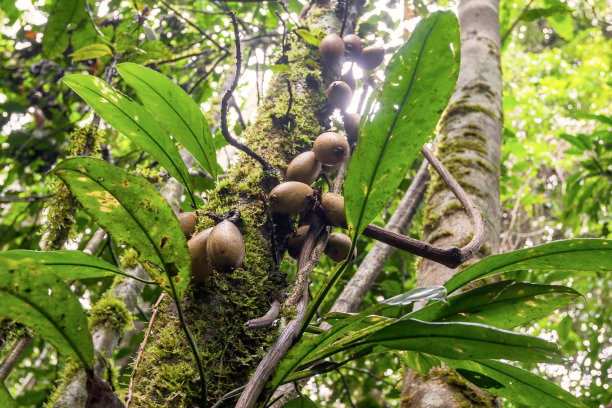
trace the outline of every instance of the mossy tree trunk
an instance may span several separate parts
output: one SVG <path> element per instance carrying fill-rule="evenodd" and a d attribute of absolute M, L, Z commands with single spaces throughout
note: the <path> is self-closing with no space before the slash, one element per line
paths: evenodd
<path fill-rule="evenodd" d="M 241 153 L 237 164 L 230 170 L 229 177 L 219 182 L 204 206 L 200 208 L 198 231 L 212 226 L 213 222 L 206 214 L 213 213 L 220 214 L 239 209 L 242 219 L 241 231 L 246 245 L 246 256 L 242 267 L 229 274 L 215 272 L 209 280 L 193 288 L 182 303 L 188 325 L 196 337 L 208 383 L 208 406 L 226 393 L 246 383 L 253 369 L 261 359 L 278 334 L 276 328 L 248 331 L 243 326 L 247 320 L 264 315 L 269 307 L 270 300 L 283 293 L 287 286 L 284 272 L 279 271 L 279 264 L 284 252 L 284 241 L 291 228 L 289 220 L 271 216 L 267 203 L 267 194 L 276 182 L 264 177 L 261 166 L 251 158 Z M 317 48 L 304 42 L 301 38 L 291 34 L 290 49 L 286 52 L 291 72 L 281 72 L 272 79 L 254 122 L 243 134 L 245 144 L 262 156 L 278 170 L 282 180 L 288 162 L 300 152 L 310 149 L 312 140 L 329 125 L 329 111 L 325 96 L 327 87 L 337 73 L 321 69 Z M 152 338 L 137 372 L 131 406 L 140 407 L 186 407 L 197 405 L 200 384 L 197 368 L 179 324 L 174 304 L 167 302 L 160 309 Z M 339 32 L 341 23 L 333 8 L 313 8 L 304 24 L 310 29 L 320 27 L 326 32 Z M 292 88 L 291 110 L 287 116 L 290 95 L 287 88 L 288 80 Z M 351 17 L 346 27 L 352 31 Z"/>
<path fill-rule="evenodd" d="M 481 251 L 471 262 L 498 251 L 500 224 L 499 183 L 502 127 L 502 81 L 500 65 L 499 0 L 461 0 L 459 6 L 459 20 L 461 28 L 461 64 L 457 86 L 440 124 L 437 142 L 436 154 L 468 193 L 482 213 L 486 226 L 486 240 Z M 492 397 L 461 380 L 456 374 L 445 368 L 432 370 L 427 378 L 407 368 L 404 378 L 402 397 L 402 407 L 479 407 L 494 406 L 495 401 Z M 461 247 L 471 240 L 473 229 L 469 219 L 453 194 L 436 174 L 432 174 L 432 178 L 427 195 L 424 225 L 424 240 L 444 248 L 453 245 Z M 418 286 L 442 285 L 458 271 L 423 259 L 418 268 Z"/>

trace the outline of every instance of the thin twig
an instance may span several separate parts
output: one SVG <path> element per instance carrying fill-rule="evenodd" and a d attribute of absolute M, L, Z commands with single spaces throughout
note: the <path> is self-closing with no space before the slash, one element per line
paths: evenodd
<path fill-rule="evenodd" d="M 84 252 L 93 255 L 103 240 L 106 234 L 104 230 L 102 228 L 98 228 L 98 229 L 93 235 L 87 244 L 83 251 Z"/>
<path fill-rule="evenodd" d="M 228 104 L 238 84 L 239 77 L 241 72 L 242 57 L 240 47 L 239 30 L 237 20 L 233 12 L 229 11 L 228 14 L 230 15 L 234 29 L 236 49 L 236 70 L 234 80 L 231 87 L 225 94 L 222 100 L 221 111 L 221 130 L 224 137 L 227 142 L 234 147 L 242 151 L 260 163 L 266 172 L 270 173 L 272 175 L 276 174 L 275 168 L 259 155 L 248 147 L 234 139 L 229 132 L 227 121 Z"/>
<path fill-rule="evenodd" d="M 128 408 L 132 398 L 134 381 L 136 375 L 137 369 L 142 359 L 144 352 L 146 346 L 154 324 L 161 302 L 164 298 L 166 294 L 165 290 L 159 297 L 152 309 L 152 315 L 149 322 L 144 338 L 139 348 L 138 354 L 136 359 L 130 376 L 130 380 L 127 394 L 126 399 L 125 408 Z"/>
<path fill-rule="evenodd" d="M 349 386 L 347 381 L 344 375 L 339 369 L 334 370 L 339 374 L 343 382 L 343 385 L 345 389 L 347 398 L 352 408 L 356 408 L 356 407 L 351 398 L 351 394 Z"/>
<path fill-rule="evenodd" d="M 0 203 L 23 202 L 24 202 L 47 201 L 53 197 L 53 195 L 34 195 L 30 196 L 21 197 L 17 196 L 6 196 L 0 197 Z"/>
<path fill-rule="evenodd" d="M 24 335 L 17 339 L 8 353 L 0 366 L 0 381 L 5 381 L 8 376 L 21 357 L 26 348 L 29 346 L 32 341 L 33 337 L 28 334 L 24 334 Z"/>
<path fill-rule="evenodd" d="M 212 74 L 219 63 L 225 59 L 225 58 L 230 54 L 226 52 L 221 55 L 213 64 L 211 68 L 199 79 L 196 82 L 188 91 L 189 94 L 192 94 L 198 86 Z"/>
<path fill-rule="evenodd" d="M 173 8 L 164 0 L 159 0 L 165 7 L 173 12 L 182 20 L 186 23 L 194 28 L 204 37 L 208 40 L 212 42 L 218 49 L 228 52 L 227 48 L 221 45 L 209 35 L 205 31 L 185 17 L 179 12 Z"/>
<path fill-rule="evenodd" d="M 516 26 L 520 21 L 524 14 L 529 8 L 533 2 L 533 0 L 529 0 L 529 1 L 506 32 L 505 32 L 501 38 L 500 44 L 504 44 L 506 40 Z"/>

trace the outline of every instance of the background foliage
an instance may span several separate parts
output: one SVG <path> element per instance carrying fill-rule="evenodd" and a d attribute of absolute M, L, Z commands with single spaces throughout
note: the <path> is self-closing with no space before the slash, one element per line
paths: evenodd
<path fill-rule="evenodd" d="M 172 79 L 202 107 L 210 123 L 217 150 L 225 144 L 216 132 L 219 95 L 225 79 L 223 73 L 233 66 L 231 33 L 225 11 L 229 7 L 241 18 L 245 59 L 248 63 L 230 120 L 230 128 L 239 136 L 263 90 L 259 74 L 282 70 L 281 49 L 282 23 L 293 29 L 302 4 L 294 0 L 287 4 L 291 19 L 279 3 L 269 1 L 262 4 L 184 1 L 169 5 L 163 1 L 22 1 L 2 0 L 0 7 L 0 113 L 0 215 L 0 250 L 40 249 L 43 224 L 53 217 L 44 207 L 58 193 L 47 172 L 60 161 L 82 148 L 82 139 L 67 136 L 91 119 L 92 112 L 60 79 L 71 73 L 102 75 L 112 62 L 133 62 L 153 68 Z M 502 65 L 504 76 L 504 137 L 501 180 L 503 207 L 502 252 L 567 238 L 610 237 L 610 201 L 612 194 L 611 30 L 612 13 L 606 0 L 563 2 L 558 0 L 502 1 L 500 7 L 503 44 Z M 609 381 L 612 374 L 610 312 L 612 279 L 606 271 L 577 275 L 565 270 L 551 274 L 512 272 L 505 277 L 542 284 L 565 284 L 586 297 L 536 322 L 523 331 L 559 342 L 568 362 L 547 367 L 524 363 L 524 369 L 555 381 L 594 407 L 608 404 L 612 398 Z M 347 406 L 396 406 L 398 401 L 402 362 L 411 360 L 411 352 L 396 352 L 364 357 L 312 381 L 305 389 L 322 406 L 340 401 Z M 38 406 L 45 400 L 66 361 L 37 335 L 5 384 L 21 406 Z M 404 42 L 397 16 L 407 15 L 409 29 L 423 15 L 439 6 L 454 7 L 454 2 L 368 2 L 357 30 L 362 36 L 394 48 Z M 135 142 L 106 127 L 99 135 L 99 155 L 123 169 L 140 174 L 155 182 L 168 176 Z M 363 303 L 363 309 L 415 287 L 415 258 L 397 250 Z M 142 313 L 114 356 L 119 386 L 126 387 L 130 371 L 128 366 L 141 340 L 143 324 L 149 319 L 149 307 L 159 294 L 159 289 L 149 285 L 142 296 Z M 87 310 L 112 283 L 109 277 L 74 281 L 70 287 Z M 70 249 L 82 249 L 96 228 L 88 214 L 78 209 L 69 242 Z M 121 244 L 108 239 L 95 254 L 114 266 L 129 256 Z M 399 201 L 419 163 L 414 164 L 392 202 L 374 222 L 383 225 Z M 317 286 L 334 267 L 326 258 L 312 275 Z M 17 334 L 4 329 L 0 337 L 3 358 Z M 138 101 L 138 97 L 123 79 L 114 78 L 111 85 Z M 374 242 L 362 238 L 358 242 L 358 263 Z M 197 192 L 210 186 L 210 181 L 192 172 Z M 71 16 L 67 32 L 62 7 L 88 11 Z M 421 222 L 417 216 L 412 228 L 416 238 Z M 350 279 L 352 265 L 343 279 Z"/>

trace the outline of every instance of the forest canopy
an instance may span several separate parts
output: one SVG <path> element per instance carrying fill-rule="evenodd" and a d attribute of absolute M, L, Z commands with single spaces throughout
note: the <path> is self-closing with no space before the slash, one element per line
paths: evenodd
<path fill-rule="evenodd" d="M 612 274 L 612 8 L 607 0 L 337 0 L 226 1 L 222 0 L 0 0 L 0 379 L 0 407 L 180 407 L 259 406 L 314 407 L 422 407 L 430 391 L 448 407 L 609 407 L 612 402 Z"/>

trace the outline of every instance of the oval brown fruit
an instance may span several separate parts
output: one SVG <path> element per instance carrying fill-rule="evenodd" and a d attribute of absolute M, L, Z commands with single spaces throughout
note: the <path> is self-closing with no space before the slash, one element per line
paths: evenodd
<path fill-rule="evenodd" d="M 313 194 L 313 189 L 308 185 L 304 183 L 295 181 L 288 181 L 277 186 L 271 191 L 269 197 L 271 209 L 273 213 L 291 215 L 296 215 L 306 209 Z"/>
<path fill-rule="evenodd" d="M 350 149 L 350 147 L 346 139 L 341 135 L 335 132 L 325 132 L 316 138 L 313 144 L 313 151 L 318 161 L 325 165 L 336 165 L 340 163 Z"/>
<path fill-rule="evenodd" d="M 357 142 L 359 138 L 359 126 L 361 118 L 359 114 L 355 113 L 345 113 L 343 117 L 343 122 L 349 145 L 354 146 Z"/>
<path fill-rule="evenodd" d="M 375 45 L 374 45 L 363 48 L 361 55 L 357 61 L 357 64 L 362 68 L 367 71 L 373 70 L 381 64 L 384 59 L 384 50 L 381 46 Z"/>
<path fill-rule="evenodd" d="M 214 268 L 220 271 L 232 271 L 241 265 L 245 256 L 245 247 L 242 235 L 237 227 L 231 221 L 224 220 L 213 228 L 207 241 L 207 253 L 209 261 Z"/>
<path fill-rule="evenodd" d="M 349 71 L 348 71 L 340 77 L 340 81 L 342 81 L 346 83 L 351 89 L 354 93 L 356 86 L 356 82 L 351 68 Z"/>
<path fill-rule="evenodd" d="M 176 215 L 179 221 L 183 232 L 186 238 L 190 236 L 195 232 L 197 221 L 197 217 L 195 212 L 183 212 Z"/>
<path fill-rule="evenodd" d="M 203 281 L 209 277 L 213 269 L 209 262 L 206 248 L 207 240 L 213 228 L 208 228 L 208 229 L 201 231 L 195 235 L 187 242 L 191 258 L 192 274 L 191 283 L 196 284 Z"/>
<path fill-rule="evenodd" d="M 341 37 L 334 33 L 325 36 L 321 41 L 319 47 L 319 53 L 321 58 L 323 62 L 327 64 L 334 65 L 339 64 L 343 57 L 345 52 L 344 43 Z"/>
<path fill-rule="evenodd" d="M 287 247 L 289 255 L 293 258 L 297 260 L 299 258 L 300 252 L 303 246 L 309 227 L 309 225 L 303 225 L 296 229 L 295 234 L 289 237 Z"/>
<path fill-rule="evenodd" d="M 308 151 L 300 154 L 291 161 L 287 169 L 286 178 L 289 181 L 298 181 L 309 185 L 318 179 L 321 169 L 321 163 L 317 160 L 313 151 Z"/>
<path fill-rule="evenodd" d="M 340 262 L 346 259 L 349 253 L 351 245 L 351 239 L 346 234 L 334 232 L 330 234 L 324 253 L 331 259 L 335 262 Z M 352 259 L 356 257 L 356 250 L 355 248 Z"/>
<path fill-rule="evenodd" d="M 342 81 L 334 81 L 329 85 L 327 92 L 327 96 L 329 101 L 331 105 L 340 109 L 345 110 L 350 104 L 353 94 L 351 87 L 346 83 Z"/>
<path fill-rule="evenodd" d="M 349 60 L 356 60 L 361 54 L 363 47 L 363 41 L 358 35 L 354 34 L 348 34 L 343 37 L 344 44 L 345 50 L 345 57 Z"/>
<path fill-rule="evenodd" d="M 340 194 L 328 192 L 323 194 L 321 198 L 321 205 L 323 208 L 326 217 L 331 225 L 343 228 L 347 228 L 347 223 L 345 211 L 344 201 L 344 197 Z"/>

